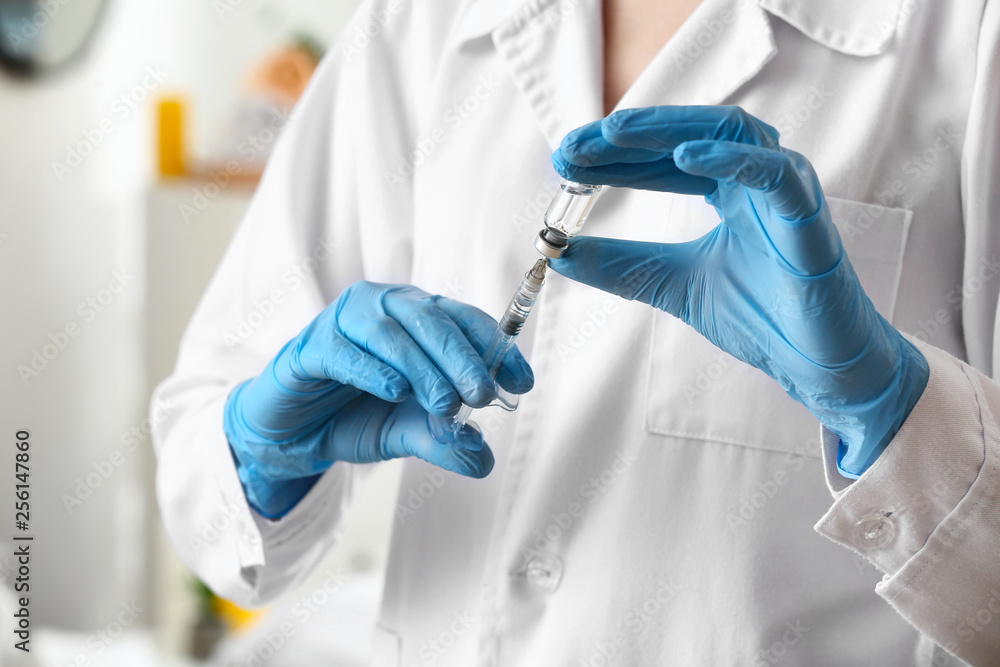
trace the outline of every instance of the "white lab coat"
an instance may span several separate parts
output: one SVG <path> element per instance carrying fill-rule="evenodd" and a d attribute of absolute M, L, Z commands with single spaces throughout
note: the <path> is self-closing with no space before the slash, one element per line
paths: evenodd
<path fill-rule="evenodd" d="M 535 371 L 536 386 L 513 415 L 483 411 L 478 416 L 497 455 L 496 469 L 485 481 L 461 478 L 412 459 L 405 464 L 373 665 L 483 665 L 944 665 L 950 661 L 935 642 L 975 665 L 1000 665 L 1000 387 L 994 381 L 1000 238 L 1000 2 L 979 0 L 705 0 L 624 96 L 620 108 L 665 104 L 737 104 L 780 129 L 783 144 L 809 156 L 821 178 L 850 256 L 874 304 L 901 330 L 915 336 L 932 369 L 926 392 L 880 460 L 858 482 L 842 479 L 830 462 L 833 443 L 810 415 L 760 372 L 731 359 L 671 316 L 552 275 L 521 343 Z M 187 565 L 217 592 L 246 606 L 265 602 L 296 586 L 335 543 L 352 492 L 367 468 L 336 462 L 292 513 L 272 523 L 246 506 L 222 429 L 222 404 L 233 385 L 258 373 L 283 344 L 356 279 L 406 283 L 472 303 L 497 316 L 536 254 L 532 242 L 556 179 L 548 158 L 566 131 L 602 115 L 599 0 L 373 0 L 366 2 L 321 66 L 272 158 L 252 205 L 187 331 L 175 374 L 161 385 L 155 399 L 172 407 L 157 427 L 158 493 L 166 530 Z M 716 212 L 700 198 L 612 189 L 599 202 L 585 232 L 654 242 L 693 239 L 717 224 Z"/>

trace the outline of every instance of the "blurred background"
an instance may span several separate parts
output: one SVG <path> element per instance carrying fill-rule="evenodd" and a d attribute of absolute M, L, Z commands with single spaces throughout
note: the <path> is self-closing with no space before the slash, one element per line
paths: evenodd
<path fill-rule="evenodd" d="M 330 49 L 357 2 L 351 0 L 0 0 L 0 352 L 3 356 L 0 409 L 4 445 L 0 458 L 0 665 L 364 665 L 380 594 L 398 467 L 384 466 L 361 493 L 345 540 L 311 581 L 265 611 L 252 614 L 216 599 L 179 564 L 162 534 L 154 496 L 154 458 L 148 430 L 150 390 L 172 369 L 180 335 L 247 204 L 277 134 L 324 50 Z M 21 429 L 30 433 L 31 628 L 31 654 L 12 650 L 13 590 L 19 573 L 14 551 L 15 442 Z"/>

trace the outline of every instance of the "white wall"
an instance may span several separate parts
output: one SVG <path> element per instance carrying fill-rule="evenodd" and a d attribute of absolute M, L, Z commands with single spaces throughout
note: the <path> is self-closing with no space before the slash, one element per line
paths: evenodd
<path fill-rule="evenodd" d="M 113 450 L 122 448 L 120 437 L 143 418 L 140 337 L 142 287 L 140 203 L 149 163 L 146 117 L 142 108 L 115 111 L 115 98 L 141 82 L 146 67 L 164 58 L 152 34 L 158 11 L 134 2 L 113 2 L 91 50 L 83 62 L 34 84 L 0 77 L 0 198 L 2 205 L 0 262 L 0 338 L 3 342 L 0 381 L 0 418 L 6 442 L 19 427 L 32 431 L 32 531 L 37 537 L 33 562 L 32 610 L 37 621 L 84 629 L 110 622 L 120 602 L 141 595 L 143 506 L 137 504 L 142 451 L 136 451 L 71 515 L 59 499 Z M 71 321 L 81 330 L 26 386 L 15 369 L 19 365 L 30 366 L 33 350 L 40 350 Z M 51 163 L 65 160 L 67 147 L 83 141 L 103 123 L 111 129 L 76 168 L 57 177 Z M 119 268 L 134 276 L 101 312 L 78 311 L 78 305 L 89 297 L 98 299 Z M 7 446 L 0 457 L 0 497 L 10 498 L 13 472 Z M 0 536 L 6 537 L 12 519 L 10 502 L 0 503 Z"/>
<path fill-rule="evenodd" d="M 146 82 L 152 97 L 174 89 L 190 93 L 196 114 L 195 139 L 205 140 L 223 120 L 241 76 L 263 49 L 286 38 L 296 26 L 307 26 L 328 42 L 354 6 L 353 0 L 227 1 L 237 7 L 220 18 L 208 0 L 112 0 L 93 47 L 80 62 L 39 82 L 22 83 L 0 74 L 0 370 L 0 420 L 3 442 L 10 442 L 17 428 L 32 431 L 32 532 L 39 537 L 34 546 L 32 611 L 35 621 L 91 631 L 111 621 L 122 601 L 147 599 L 145 537 L 153 510 L 148 506 L 150 442 L 144 437 L 136 450 L 128 452 L 122 438 L 145 419 L 147 380 L 143 375 L 144 267 L 142 206 L 152 173 L 152 120 L 148 104 L 125 111 L 118 98 Z M 117 450 L 125 461 L 71 514 L 60 499 Z M 81 329 L 27 385 L 16 371 L 19 364 L 30 368 L 33 350 L 39 351 L 71 321 Z M 55 174 L 52 162 L 65 162 L 68 148 L 87 140 L 103 122 L 112 128 L 69 173 Z M 102 295 L 117 269 L 134 277 L 93 318 L 77 304 Z M 11 499 L 12 459 L 8 446 L 0 448 L 0 498 Z M 7 539 L 12 519 L 11 502 L 0 502 L 0 540 Z"/>
<path fill-rule="evenodd" d="M 264 52 L 289 39 L 296 32 L 307 32 L 326 46 L 332 44 L 343 25 L 358 4 L 356 0 L 225 0 L 221 3 L 207 0 L 175 0 L 178 4 L 187 6 L 192 26 L 190 37 L 184 36 L 186 42 L 199 52 L 200 67 L 189 79 L 194 85 L 198 145 L 207 146 L 213 143 L 214 135 L 226 131 L 223 125 L 232 110 L 232 104 L 250 65 Z M 237 6 L 230 10 L 220 10 L 228 4 Z"/>

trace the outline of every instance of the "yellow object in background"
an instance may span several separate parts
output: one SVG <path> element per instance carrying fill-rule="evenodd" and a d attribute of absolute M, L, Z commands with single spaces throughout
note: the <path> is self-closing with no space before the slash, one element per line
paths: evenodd
<path fill-rule="evenodd" d="M 159 172 L 162 177 L 178 177 L 186 174 L 184 143 L 185 102 L 179 98 L 162 98 L 158 106 L 158 152 Z"/>
<path fill-rule="evenodd" d="M 232 633 L 242 631 L 250 627 L 265 614 L 265 610 L 250 610 L 244 609 L 224 599 L 213 596 L 211 604 L 212 610 L 215 616 L 222 621 L 228 632 Z"/>

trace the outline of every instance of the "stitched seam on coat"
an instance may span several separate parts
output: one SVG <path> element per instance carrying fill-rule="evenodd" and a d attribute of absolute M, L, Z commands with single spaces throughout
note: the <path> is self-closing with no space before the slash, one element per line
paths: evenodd
<path fill-rule="evenodd" d="M 767 446 L 758 442 L 753 443 L 706 433 L 699 433 L 668 429 L 660 427 L 647 426 L 648 432 L 653 435 L 664 437 L 673 437 L 681 439 L 693 439 L 733 446 L 739 446 L 754 450 L 785 454 L 792 454 L 803 458 L 821 460 L 822 455 L 809 453 L 808 449 L 804 447 L 798 448 L 790 448 L 775 446 Z M 803 445 L 815 439 L 811 438 L 803 441 Z M 649 420 L 647 415 L 647 425 Z"/>

